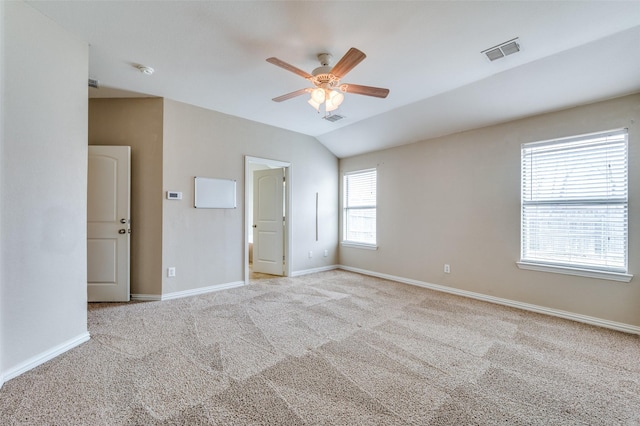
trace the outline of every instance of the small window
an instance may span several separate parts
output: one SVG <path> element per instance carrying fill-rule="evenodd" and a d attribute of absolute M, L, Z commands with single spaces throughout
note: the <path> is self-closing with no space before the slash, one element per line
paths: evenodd
<path fill-rule="evenodd" d="M 626 274 L 628 262 L 628 169 L 627 164 L 628 135 L 625 129 L 549 141 L 523 144 L 521 150 L 522 170 L 521 263 L 547 265 L 589 271 L 601 271 Z"/>
<path fill-rule="evenodd" d="M 344 197 L 343 205 L 344 209 L 343 224 L 343 242 L 363 245 L 376 246 L 376 214 L 377 194 L 376 190 L 377 182 L 377 171 L 374 169 L 348 173 L 344 175 L 343 187 Z"/>

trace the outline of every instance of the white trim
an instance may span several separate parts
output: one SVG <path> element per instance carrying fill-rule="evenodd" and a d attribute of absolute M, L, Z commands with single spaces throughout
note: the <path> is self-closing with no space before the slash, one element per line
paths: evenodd
<path fill-rule="evenodd" d="M 343 176 L 347 176 L 349 175 L 365 173 L 375 171 L 376 171 L 377 174 L 377 167 L 371 167 L 373 168 L 363 169 L 359 169 L 353 170 L 346 172 L 342 172 Z"/>
<path fill-rule="evenodd" d="M 291 277 L 296 277 L 311 274 L 328 271 L 338 269 L 340 265 L 331 265 L 327 266 L 315 268 L 305 270 L 301 270 L 292 272 Z"/>
<path fill-rule="evenodd" d="M 148 302 L 155 301 L 163 301 L 198 295 L 228 289 L 239 287 L 245 285 L 245 281 L 237 281 L 235 282 L 225 283 L 188 290 L 173 292 L 161 295 L 141 294 L 131 294 L 131 301 L 144 301 Z"/>
<path fill-rule="evenodd" d="M 595 132 L 578 135 L 549 139 L 538 141 L 526 142 L 521 144 L 521 148 L 526 147 L 535 147 L 552 144 L 578 141 L 589 138 L 605 137 L 610 136 L 623 134 L 628 133 L 628 127 L 622 127 L 624 128 L 619 128 L 605 131 Z"/>
<path fill-rule="evenodd" d="M 377 250 L 378 246 L 374 244 L 370 244 L 362 243 L 347 241 L 341 241 L 341 246 L 361 249 L 372 250 Z"/>
<path fill-rule="evenodd" d="M 246 155 L 244 159 L 248 162 L 262 164 L 275 168 L 284 168 L 289 167 L 292 163 L 283 161 L 264 158 L 262 157 L 257 157 Z"/>
<path fill-rule="evenodd" d="M 292 225 L 292 163 L 283 161 L 245 155 L 244 160 L 244 174 L 245 178 L 244 189 L 244 209 L 243 230 L 242 234 L 244 237 L 244 284 L 248 285 L 250 280 L 249 265 L 249 250 L 248 233 L 249 225 L 247 221 L 249 216 L 248 211 L 249 202 L 248 197 L 254 194 L 249 194 L 247 190 L 248 180 L 254 178 L 250 174 L 248 164 L 252 163 L 265 165 L 271 168 L 283 168 L 285 173 L 285 179 L 286 183 L 285 190 L 285 227 L 284 231 L 285 235 L 284 256 L 285 257 L 283 266 L 284 272 L 284 276 L 291 276 L 292 270 Z"/>
<path fill-rule="evenodd" d="M 130 300 L 133 301 L 158 301 L 162 300 L 162 296 L 160 295 L 146 294 L 131 294 L 130 296 Z"/>
<path fill-rule="evenodd" d="M 612 130 L 521 144 L 521 215 L 520 262 L 516 265 L 521 269 L 548 272 L 625 282 L 630 282 L 633 276 L 628 274 L 629 232 L 628 215 L 619 213 L 620 208 L 627 210 L 629 194 L 628 172 L 629 164 L 629 137 L 627 128 Z M 613 247 L 602 248 L 603 253 L 595 253 L 587 249 L 580 249 L 573 255 L 583 255 L 595 264 L 591 266 L 575 262 L 563 252 L 561 245 L 549 247 L 542 242 L 543 247 L 531 247 L 531 239 L 537 236 L 550 237 L 549 229 L 536 230 L 538 225 L 544 225 L 550 220 L 560 228 L 567 225 L 567 220 L 561 220 L 560 214 L 566 209 L 588 207 L 603 208 L 609 206 L 616 207 L 615 211 L 602 217 L 600 225 L 609 230 L 608 224 L 621 232 L 604 231 L 604 236 L 614 240 Z M 583 172 L 589 175 L 580 182 L 576 181 L 565 188 L 560 195 L 556 189 L 543 189 L 558 176 L 556 167 L 560 167 L 562 172 L 568 174 L 573 170 L 580 174 L 582 169 L 573 169 L 572 162 L 581 160 L 589 162 Z M 585 159 L 605 156 L 610 152 L 613 157 L 606 176 L 588 166 L 597 164 Z M 603 187 L 611 183 L 611 179 L 624 182 L 613 192 L 599 192 L 588 194 L 590 187 Z M 545 215 L 539 216 L 538 207 L 557 216 L 549 220 Z M 570 229 L 565 229 L 563 241 L 572 236 L 577 238 Z M 593 228 L 585 231 L 588 238 L 598 236 Z M 619 264 L 618 268 L 608 267 L 608 258 Z M 536 159 L 545 158 L 539 165 Z M 538 251 L 542 252 L 542 256 L 535 256 Z M 538 181 L 544 183 L 539 188 Z"/>
<path fill-rule="evenodd" d="M 8 381 L 36 367 L 89 340 L 90 336 L 88 332 L 85 332 L 52 348 L 33 357 L 32 357 L 3 373 L 2 382 Z"/>
<path fill-rule="evenodd" d="M 377 213 L 378 197 L 378 180 L 377 175 L 379 164 L 375 168 L 359 169 L 348 171 L 341 171 L 339 194 L 339 204 L 340 214 L 339 223 L 341 242 L 341 246 L 369 250 L 377 250 L 378 232 L 378 223 L 376 215 L 375 228 L 375 242 L 371 243 L 355 241 L 345 239 L 347 235 L 347 222 L 346 217 L 349 211 L 355 209 L 374 209 Z M 366 205 L 355 208 L 347 206 L 347 193 L 346 189 L 347 185 L 346 181 L 349 176 L 365 174 L 373 172 L 375 175 L 375 186 L 376 196 L 374 205 Z"/>
<path fill-rule="evenodd" d="M 593 278 L 623 282 L 629 282 L 633 279 L 633 275 L 618 272 L 602 271 L 569 267 L 552 265 L 548 265 L 522 261 L 516 262 L 519 269 L 555 273 Z"/>
<path fill-rule="evenodd" d="M 238 281 L 234 282 L 220 284 L 204 287 L 194 289 L 163 294 L 161 298 L 162 301 L 170 300 L 174 299 L 187 297 L 204 294 L 212 292 L 234 288 L 239 287 L 245 285 L 244 281 Z"/>
<path fill-rule="evenodd" d="M 444 286 L 396 276 L 340 265 L 340 269 L 403 283 L 457 295 L 525 310 L 571 320 L 579 322 L 611 329 L 628 333 L 640 335 L 640 327 L 633 325 L 598 318 L 545 307 L 491 296 L 459 289 Z"/>

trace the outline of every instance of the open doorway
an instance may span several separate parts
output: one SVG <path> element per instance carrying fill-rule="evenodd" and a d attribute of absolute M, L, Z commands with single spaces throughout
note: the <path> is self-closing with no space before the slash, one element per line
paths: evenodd
<path fill-rule="evenodd" d="M 244 282 L 249 285 L 254 270 L 253 265 L 256 261 L 256 272 L 264 272 L 274 275 L 291 276 L 290 253 L 291 239 L 290 178 L 291 163 L 275 160 L 245 156 L 245 219 L 244 223 L 245 267 Z M 263 206 L 270 206 L 271 211 L 266 220 L 260 218 L 260 205 L 254 204 L 254 199 Z M 258 183 L 254 186 L 254 177 Z"/>

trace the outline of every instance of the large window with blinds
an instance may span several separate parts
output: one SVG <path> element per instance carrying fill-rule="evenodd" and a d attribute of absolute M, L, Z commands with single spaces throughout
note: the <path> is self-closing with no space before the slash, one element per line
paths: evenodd
<path fill-rule="evenodd" d="M 521 263 L 548 265 L 575 270 L 598 271 L 627 274 L 628 257 L 628 178 L 627 174 L 628 142 L 627 129 L 546 141 L 523 144 L 521 148 L 522 171 L 521 182 Z"/>
<path fill-rule="evenodd" d="M 343 243 L 350 243 L 354 244 L 374 247 L 376 243 L 377 175 L 376 169 L 371 169 L 347 173 L 344 175 L 343 186 Z"/>

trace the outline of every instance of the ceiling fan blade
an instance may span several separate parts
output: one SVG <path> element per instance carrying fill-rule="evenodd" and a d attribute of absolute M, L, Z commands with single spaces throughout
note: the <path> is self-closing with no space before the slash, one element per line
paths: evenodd
<path fill-rule="evenodd" d="M 274 57 L 271 57 L 265 60 L 270 63 L 285 69 L 298 75 L 306 79 L 310 79 L 314 77 L 310 74 L 298 68 L 279 59 Z"/>
<path fill-rule="evenodd" d="M 352 84 L 340 84 L 340 90 L 344 92 L 375 97 L 382 98 L 386 98 L 389 93 L 389 89 L 367 86 Z"/>
<path fill-rule="evenodd" d="M 329 72 L 339 79 L 345 76 L 346 74 L 363 60 L 367 57 L 362 51 L 352 47 L 335 65 Z"/>
<path fill-rule="evenodd" d="M 309 92 L 310 88 L 304 88 L 306 89 L 302 89 L 271 99 L 276 102 L 280 102 L 299 96 Z"/>

